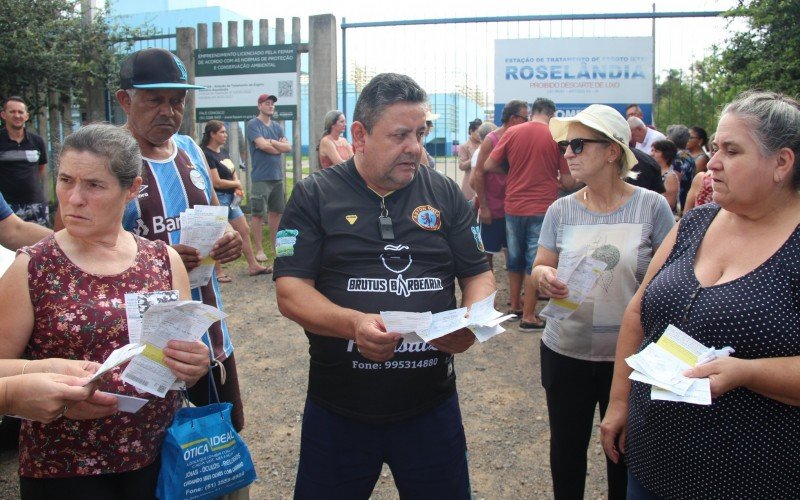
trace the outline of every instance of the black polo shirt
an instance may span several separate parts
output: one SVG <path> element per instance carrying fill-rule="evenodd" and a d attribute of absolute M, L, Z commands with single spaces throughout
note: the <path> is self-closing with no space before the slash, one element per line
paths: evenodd
<path fill-rule="evenodd" d="M 289 276 L 314 280 L 317 290 L 337 305 L 369 313 L 384 311 L 437 312 L 456 308 L 456 278 L 465 278 L 489 271 L 475 219 L 457 185 L 451 179 L 422 167 L 409 185 L 386 196 L 385 205 L 392 222 L 395 239 L 382 240 L 378 225 L 382 199 L 367 187 L 351 159 L 345 163 L 316 172 L 295 186 L 282 218 L 276 245 L 275 278 Z M 335 413 L 365 421 L 378 422 L 396 421 L 422 413 L 455 393 L 455 378 L 452 355 L 440 352 L 427 343 L 401 344 L 390 361 L 379 363 L 371 361 L 360 355 L 353 341 L 324 336 L 306 330 L 310 343 L 309 398 Z"/>
<path fill-rule="evenodd" d="M 47 164 L 47 153 L 44 141 L 41 137 L 31 132 L 26 131 L 23 140 L 19 143 L 10 139 L 6 129 L 1 129 L 0 134 L 0 191 L 9 204 L 18 204 L 41 203 L 45 201 L 42 186 L 39 175 L 39 165 Z"/>

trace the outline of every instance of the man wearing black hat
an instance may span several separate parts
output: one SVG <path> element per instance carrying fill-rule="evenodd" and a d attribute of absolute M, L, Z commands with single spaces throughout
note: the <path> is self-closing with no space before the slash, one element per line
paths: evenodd
<path fill-rule="evenodd" d="M 120 89 L 116 93 L 117 100 L 127 116 L 125 128 L 129 130 L 140 146 L 143 158 L 143 183 L 137 199 L 127 205 L 123 221 L 124 227 L 147 239 L 164 241 L 177 249 L 188 271 L 198 266 L 201 258 L 197 249 L 178 244 L 180 236 L 180 212 L 197 205 L 219 205 L 202 151 L 190 137 L 177 134 L 182 122 L 186 90 L 205 88 L 187 83 L 188 74 L 182 62 L 168 50 L 153 48 L 136 52 L 123 61 L 120 71 Z M 225 366 L 226 382 L 222 386 L 218 370 L 213 371 L 222 399 L 234 404 L 232 419 L 237 430 L 243 426 L 244 421 L 232 345 L 226 323 L 222 320 L 212 325 L 204 339 L 208 344 L 216 361 Z M 237 259 L 241 255 L 242 239 L 236 231 L 229 229 L 215 244 L 210 256 L 223 263 Z M 192 298 L 222 309 L 217 279 L 215 273 L 207 285 L 192 289 Z M 190 391 L 190 397 L 196 405 L 208 404 L 208 383 L 201 379 Z"/>
<path fill-rule="evenodd" d="M 251 172 L 252 188 L 250 196 L 251 200 L 252 216 L 251 232 L 253 237 L 257 261 L 266 261 L 262 238 L 264 212 L 267 212 L 270 240 L 274 244 L 276 230 L 280 222 L 285 203 L 282 154 L 290 152 L 291 147 L 280 124 L 272 120 L 275 110 L 276 96 L 266 93 L 260 95 L 258 99 L 259 115 L 248 122 L 246 128 L 246 137 L 249 147 L 252 170 Z"/>

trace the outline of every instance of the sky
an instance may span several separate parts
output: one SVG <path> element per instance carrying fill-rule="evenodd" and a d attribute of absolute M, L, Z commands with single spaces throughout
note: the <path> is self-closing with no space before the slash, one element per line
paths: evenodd
<path fill-rule="evenodd" d="M 359 22 L 422 19 L 509 16 L 553 14 L 588 14 L 630 12 L 661 12 L 716 11 L 729 9 L 738 4 L 737 0 L 657 0 L 632 0 L 599 2 L 595 0 L 503 0 L 499 2 L 492 2 L 461 0 L 408 0 L 400 2 L 390 2 L 379 0 L 342 0 L 334 3 L 329 0 L 304 0 L 293 2 L 281 2 L 279 12 L 270 7 L 275 2 L 254 2 L 250 0 L 207 0 L 208 5 L 219 5 L 239 13 L 251 19 L 274 19 L 282 16 L 286 21 L 286 27 L 290 29 L 292 17 L 300 17 L 304 41 L 307 37 L 308 15 L 325 14 L 334 14 L 338 25 L 344 19 L 349 23 Z M 727 34 L 724 21 L 705 22 L 699 19 L 687 20 L 663 20 L 656 24 L 656 51 L 655 55 L 657 71 L 664 72 L 666 68 L 688 68 L 692 61 L 700 59 L 709 53 L 712 45 L 723 44 Z M 649 21 L 640 21 L 639 27 L 644 26 L 645 33 L 636 33 L 632 36 L 649 36 Z M 426 36 L 443 31 L 437 27 L 425 27 Z M 614 21 L 606 21 L 602 30 L 612 30 Z M 589 36 L 613 36 L 602 32 L 596 35 L 590 33 Z M 674 28 L 681 22 L 689 28 Z M 588 36 L 582 33 L 574 36 Z M 348 38 L 353 30 L 348 30 Z M 341 41 L 339 49 L 341 55 Z"/>
<path fill-rule="evenodd" d="M 272 2 L 253 2 L 249 0 L 208 0 L 208 5 L 220 5 L 254 18 L 295 17 L 305 17 L 318 14 L 334 14 L 339 22 L 344 17 L 349 22 L 406 19 L 420 19 L 450 17 L 473 17 L 513 15 L 627 12 L 651 12 L 655 3 L 656 12 L 724 10 L 737 4 L 736 0 L 673 0 L 665 1 L 633 0 L 600 2 L 585 0 L 544 1 L 540 0 L 504 0 L 500 2 L 483 2 L 464 0 L 408 0 L 400 2 L 349 0 L 334 2 L 327 0 L 306 0 L 280 3 L 280 12 L 276 12 Z M 487 9 L 486 4 L 491 4 L 492 9 Z"/>

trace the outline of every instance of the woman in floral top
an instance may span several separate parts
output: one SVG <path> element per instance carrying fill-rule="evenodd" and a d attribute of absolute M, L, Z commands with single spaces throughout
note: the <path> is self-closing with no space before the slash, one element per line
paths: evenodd
<path fill-rule="evenodd" d="M 181 298 L 189 298 L 188 276 L 176 251 L 162 243 L 145 240 L 123 230 L 121 223 L 125 204 L 137 196 L 142 183 L 140 150 L 135 140 L 125 131 L 107 123 L 85 126 L 65 140 L 59 164 L 56 190 L 65 229 L 18 253 L 0 288 L 0 358 L 28 357 L 35 360 L 53 357 L 102 362 L 112 351 L 129 343 L 124 297 L 126 293 L 177 290 Z M 179 406 L 179 395 L 173 390 L 164 398 L 153 397 L 136 413 L 118 413 L 116 394 L 147 397 L 121 381 L 119 370 L 100 378 L 97 392 L 85 401 L 65 405 L 62 417 L 49 424 L 25 421 L 20 432 L 20 490 L 22 499 L 55 498 L 153 498 L 158 475 L 160 448 L 166 430 Z M 191 385 L 207 372 L 210 352 L 202 342 L 171 341 L 164 350 L 164 362 L 179 379 Z"/>

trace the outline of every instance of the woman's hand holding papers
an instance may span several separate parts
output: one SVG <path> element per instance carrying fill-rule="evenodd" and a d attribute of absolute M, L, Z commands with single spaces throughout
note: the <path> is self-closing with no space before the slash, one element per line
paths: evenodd
<path fill-rule="evenodd" d="M 567 285 L 557 279 L 556 269 L 550 266 L 542 265 L 538 265 L 534 269 L 532 274 L 538 285 L 539 293 L 548 297 L 558 299 L 568 298 L 569 292 Z"/>
<path fill-rule="evenodd" d="M 170 340 L 167 345 L 163 350 L 165 355 L 164 362 L 178 379 L 184 381 L 188 387 L 192 387 L 202 376 L 208 373 L 210 360 L 208 347 L 204 343 L 199 341 L 191 342 L 174 340 Z"/>
<path fill-rule="evenodd" d="M 716 398 L 737 387 L 746 386 L 751 376 L 749 368 L 749 360 L 742 359 L 731 357 L 722 357 L 707 363 L 696 366 L 684 372 L 685 377 L 698 378 L 709 378 L 711 394 L 712 398 Z"/>

